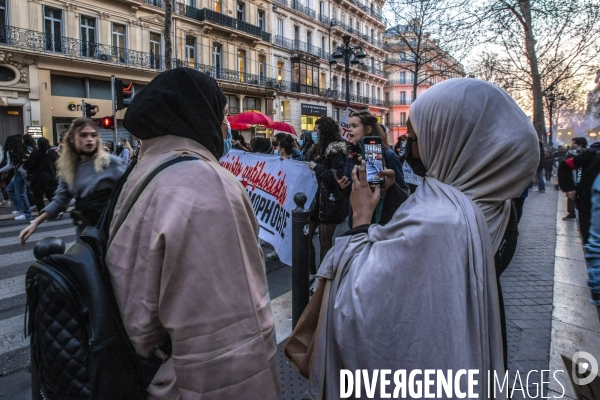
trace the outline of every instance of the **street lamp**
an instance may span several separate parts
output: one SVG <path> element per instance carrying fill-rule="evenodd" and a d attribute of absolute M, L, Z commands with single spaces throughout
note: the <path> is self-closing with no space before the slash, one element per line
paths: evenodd
<path fill-rule="evenodd" d="M 553 111 L 556 101 L 556 97 L 553 91 L 553 88 L 549 88 L 546 97 L 547 106 L 549 111 L 549 119 L 550 125 L 549 144 L 551 148 L 553 144 Z M 559 93 L 558 101 L 564 102 L 567 100 L 565 96 Z"/>
<path fill-rule="evenodd" d="M 331 65 L 337 64 L 338 60 L 342 58 L 344 59 L 346 82 L 346 108 L 350 108 L 350 95 L 349 84 L 350 64 L 356 65 L 368 55 L 363 51 L 362 46 L 350 46 L 350 36 L 346 35 L 342 36 L 343 46 L 338 46 L 336 50 L 332 55 L 329 61 Z"/>

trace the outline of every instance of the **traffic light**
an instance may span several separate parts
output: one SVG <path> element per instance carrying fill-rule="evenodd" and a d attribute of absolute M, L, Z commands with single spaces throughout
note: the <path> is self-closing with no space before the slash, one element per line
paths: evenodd
<path fill-rule="evenodd" d="M 102 128 L 107 129 L 114 129 L 114 120 L 112 116 L 106 116 L 102 118 L 101 123 Z"/>
<path fill-rule="evenodd" d="M 122 110 L 130 104 L 132 98 L 133 92 L 133 82 L 124 82 L 118 79 L 115 79 L 115 92 L 116 106 L 116 110 Z"/>
<path fill-rule="evenodd" d="M 92 118 L 99 110 L 98 106 L 93 104 L 85 103 L 85 114 L 86 118 Z"/>

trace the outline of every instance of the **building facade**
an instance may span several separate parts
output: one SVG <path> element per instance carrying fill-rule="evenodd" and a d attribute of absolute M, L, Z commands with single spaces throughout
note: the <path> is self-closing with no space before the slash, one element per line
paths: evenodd
<path fill-rule="evenodd" d="M 410 36 L 411 29 L 403 29 L 399 27 L 388 29 L 384 34 L 384 46 L 387 52 L 386 56 L 385 71 L 388 79 L 384 91 L 384 104 L 389 108 L 385 119 L 388 130 L 388 140 L 395 143 L 399 137 L 407 134 L 406 124 L 413 99 L 417 97 L 433 85 L 447 79 L 465 76 L 463 67 L 449 55 L 438 48 L 437 43 L 429 39 L 428 35 L 424 35 L 419 39 L 427 42 L 419 44 L 423 53 L 433 53 L 431 54 L 421 54 L 420 59 L 428 61 L 420 65 L 417 81 L 416 96 L 414 96 L 415 66 L 415 54 L 411 52 L 410 47 L 405 42 Z M 400 38 L 401 33 L 404 37 Z"/>
<path fill-rule="evenodd" d="M 332 67 L 329 62 L 331 50 L 341 43 L 341 35 L 350 33 L 354 44 L 360 44 L 369 56 L 365 64 L 351 69 L 351 106 L 356 109 L 369 109 L 382 118 L 387 110 L 383 105 L 383 87 L 386 81 L 380 62 L 385 56 L 381 41 L 384 27 L 381 16 L 382 0 L 364 3 L 357 0 L 186 0 L 173 2 L 172 40 L 173 46 L 173 65 L 194 68 L 215 78 L 228 98 L 230 113 L 257 110 L 292 124 L 298 130 L 312 130 L 316 118 L 325 115 L 340 119 L 345 100 L 343 66 Z M 123 82 L 132 97 L 165 68 L 164 49 L 164 2 L 160 0 L 0 0 L 0 140 L 13 133 L 40 133 L 54 143 L 73 119 L 82 116 L 82 101 L 97 106 L 96 119 L 112 113 L 111 74 Z M 129 135 L 121 126 L 125 110 L 116 112 L 120 137 Z M 104 140 L 110 140 L 112 132 L 100 130 Z M 264 131 L 256 130 L 252 133 L 262 135 Z"/>

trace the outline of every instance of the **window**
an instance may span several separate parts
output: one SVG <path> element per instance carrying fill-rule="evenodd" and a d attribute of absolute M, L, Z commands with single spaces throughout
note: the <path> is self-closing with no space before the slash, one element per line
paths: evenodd
<path fill-rule="evenodd" d="M 406 73 L 407 72 L 404 71 L 400 72 L 400 84 L 406 84 Z"/>
<path fill-rule="evenodd" d="M 375 37 L 374 32 L 373 28 L 372 30 L 371 28 L 371 40 L 373 41 Z"/>
<path fill-rule="evenodd" d="M 333 90 L 337 90 L 339 89 L 338 82 L 338 77 L 336 76 L 335 75 L 332 79 L 332 88 Z"/>
<path fill-rule="evenodd" d="M 125 61 L 126 37 L 126 27 L 123 25 L 113 24 L 112 35 L 112 49 L 113 61 L 124 63 Z"/>
<path fill-rule="evenodd" d="M 318 64 L 314 64 L 306 60 L 295 58 L 292 59 L 293 75 L 293 86 L 292 90 L 296 92 L 318 95 L 319 93 L 319 84 L 320 78 L 319 73 L 320 73 Z"/>
<path fill-rule="evenodd" d="M 369 95 L 370 89 L 369 91 L 369 86 L 367 83 L 365 86 L 365 97 L 368 97 Z"/>
<path fill-rule="evenodd" d="M 266 77 L 266 56 L 262 54 L 258 56 L 258 74 L 261 82 L 264 82 Z"/>
<path fill-rule="evenodd" d="M 326 75 L 325 73 L 321 73 L 320 78 L 320 84 L 319 88 L 322 90 L 323 90 L 327 87 L 325 87 L 326 83 Z"/>
<path fill-rule="evenodd" d="M 356 92 L 357 96 L 361 97 L 361 84 L 360 82 L 356 82 Z"/>
<path fill-rule="evenodd" d="M 319 5 L 319 11 L 320 15 L 325 16 L 327 15 L 326 10 L 326 6 L 325 2 L 321 1 Z"/>
<path fill-rule="evenodd" d="M 340 119 L 340 112 L 339 108 L 335 108 L 334 111 L 334 120 L 339 121 Z"/>
<path fill-rule="evenodd" d="M 50 8 L 51 7 L 44 7 L 44 28 L 45 50 L 57 52 L 62 52 L 62 10 Z"/>
<path fill-rule="evenodd" d="M 307 47 L 308 47 L 307 49 L 310 53 L 310 48 L 312 45 L 312 33 L 311 31 L 307 31 L 306 39 Z"/>
<path fill-rule="evenodd" d="M 300 35 L 299 31 L 299 27 L 297 26 L 295 26 L 294 29 L 294 37 L 295 41 L 299 41 L 300 37 L 298 36 Z"/>
<path fill-rule="evenodd" d="M 221 13 L 222 11 L 222 4 L 221 0 L 213 0 L 213 11 Z"/>
<path fill-rule="evenodd" d="M 279 84 L 283 79 L 283 73 L 284 63 L 282 62 L 278 62 L 277 65 L 277 78 Z"/>
<path fill-rule="evenodd" d="M 186 39 L 185 49 L 186 53 L 186 65 L 190 68 L 195 68 L 196 50 L 196 39 L 194 36 L 186 35 L 185 39 Z"/>
<path fill-rule="evenodd" d="M 161 34 L 157 33 L 150 32 L 150 67 L 156 69 L 161 69 Z"/>
<path fill-rule="evenodd" d="M 378 101 L 381 97 L 380 94 L 380 89 L 378 86 L 377 91 L 377 95 L 376 97 Z"/>
<path fill-rule="evenodd" d="M 261 107 L 261 99 L 259 98 L 250 97 L 246 96 L 243 100 L 243 106 L 244 110 L 242 111 L 255 110 L 260 111 Z"/>
<path fill-rule="evenodd" d="M 402 126 L 406 126 L 406 112 L 402 112 L 401 114 L 400 112 L 400 125 Z"/>
<path fill-rule="evenodd" d="M 326 37 L 324 36 L 322 36 L 321 45 L 321 55 L 320 53 L 321 58 L 325 59 L 326 58 L 325 54 L 327 50 L 327 45 L 326 47 L 327 42 L 326 41 Z"/>
<path fill-rule="evenodd" d="M 404 91 L 400 92 L 400 103 L 403 105 L 407 104 L 406 103 L 406 93 L 407 92 Z"/>
<path fill-rule="evenodd" d="M 258 13 L 258 25 L 261 31 L 265 31 L 265 12 L 261 10 L 259 10 Z"/>
<path fill-rule="evenodd" d="M 240 105 L 239 98 L 235 95 L 226 95 L 229 112 L 231 114 L 236 114 L 240 113 Z"/>
<path fill-rule="evenodd" d="M 385 94 L 385 100 L 389 105 L 390 99 L 390 93 L 388 92 L 386 93 Z"/>
<path fill-rule="evenodd" d="M 333 18 L 337 20 L 338 18 L 338 10 L 339 9 L 335 8 L 333 10 Z"/>
<path fill-rule="evenodd" d="M 280 115 L 282 120 L 290 120 L 291 118 L 291 110 L 290 101 L 281 101 L 280 110 Z"/>
<path fill-rule="evenodd" d="M 246 52 L 243 50 L 238 50 L 238 55 L 237 53 L 238 61 L 238 66 L 239 78 L 240 82 L 245 82 L 246 65 L 245 60 L 246 56 Z"/>
<path fill-rule="evenodd" d="M 375 86 L 372 86 L 371 89 L 371 96 L 373 99 L 377 99 L 376 96 L 376 92 L 375 88 L 376 90 Z"/>
<path fill-rule="evenodd" d="M 245 4 L 242 2 L 238 2 L 237 5 L 237 19 L 240 21 L 245 21 Z"/>
<path fill-rule="evenodd" d="M 81 48 L 81 55 L 85 57 L 96 57 L 96 35 L 95 31 L 96 19 L 88 16 L 81 15 L 80 20 L 80 24 L 81 34 L 80 38 Z"/>
<path fill-rule="evenodd" d="M 185 3 L 187 6 L 196 7 L 196 0 L 186 0 Z"/>
<path fill-rule="evenodd" d="M 221 78 L 223 65 L 222 64 L 222 45 L 218 43 L 214 43 L 213 46 L 213 76 L 216 78 Z"/>
<path fill-rule="evenodd" d="M 284 22 L 282 19 L 278 19 L 277 22 L 277 35 L 283 37 L 284 35 Z"/>
<path fill-rule="evenodd" d="M 2 29 L 0 29 L 0 43 L 6 43 L 7 39 L 7 35 L 6 30 L 4 27 L 7 23 L 8 22 L 7 17 L 7 13 L 6 0 L 0 0 L 0 27 L 2 27 Z"/>

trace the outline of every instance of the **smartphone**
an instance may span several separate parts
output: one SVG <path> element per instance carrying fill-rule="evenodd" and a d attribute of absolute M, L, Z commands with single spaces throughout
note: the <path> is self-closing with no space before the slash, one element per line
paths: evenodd
<path fill-rule="evenodd" d="M 377 180 L 376 175 L 385 168 L 383 156 L 382 140 L 380 137 L 370 136 L 366 136 L 361 139 L 361 149 L 362 159 L 365 161 L 366 167 L 367 182 L 374 184 L 383 184 L 383 178 Z"/>

